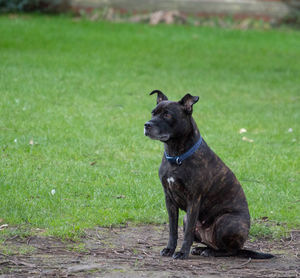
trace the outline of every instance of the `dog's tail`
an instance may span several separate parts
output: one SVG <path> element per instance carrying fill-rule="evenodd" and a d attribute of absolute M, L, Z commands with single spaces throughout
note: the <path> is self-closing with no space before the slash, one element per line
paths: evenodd
<path fill-rule="evenodd" d="M 244 249 L 242 249 L 238 251 L 237 256 L 240 257 L 244 258 L 259 259 L 270 259 L 276 256 L 266 253 L 258 252 L 250 250 Z"/>

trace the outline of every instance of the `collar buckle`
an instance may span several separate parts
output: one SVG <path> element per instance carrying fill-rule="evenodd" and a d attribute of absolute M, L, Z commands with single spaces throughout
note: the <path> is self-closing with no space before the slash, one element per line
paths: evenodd
<path fill-rule="evenodd" d="M 181 166 L 180 165 L 182 164 L 182 160 L 181 162 L 180 157 L 177 157 L 175 161 L 177 165 Z"/>

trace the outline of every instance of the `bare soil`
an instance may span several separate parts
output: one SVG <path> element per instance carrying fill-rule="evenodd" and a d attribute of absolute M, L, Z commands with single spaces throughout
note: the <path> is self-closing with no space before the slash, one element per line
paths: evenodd
<path fill-rule="evenodd" d="M 0 278 L 21 277 L 133 277 L 202 277 L 206 278 L 215 277 L 300 277 L 300 260 L 299 256 L 300 238 L 300 231 L 292 231 L 289 238 L 273 241 L 265 239 L 248 241 L 245 247 L 254 250 L 273 253 L 277 257 L 267 260 L 252 260 L 233 257 L 219 258 L 192 256 L 187 260 L 174 260 L 170 258 L 161 257 L 159 253 L 167 242 L 169 228 L 165 225 L 143 225 L 112 228 L 99 228 L 87 231 L 81 242 L 66 242 L 51 237 L 35 236 L 26 238 L 12 237 L 0 243 Z M 180 246 L 182 238 L 181 230 L 179 245 Z"/>

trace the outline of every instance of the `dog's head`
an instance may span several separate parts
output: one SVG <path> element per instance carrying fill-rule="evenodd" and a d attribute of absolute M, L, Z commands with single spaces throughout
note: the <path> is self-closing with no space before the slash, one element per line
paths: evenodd
<path fill-rule="evenodd" d="M 199 97 L 186 94 L 181 100 L 177 102 L 169 101 L 167 97 L 159 90 L 155 90 L 150 93 L 150 95 L 157 94 L 157 105 L 152 112 L 152 116 L 151 120 L 144 124 L 144 134 L 152 139 L 161 141 L 166 142 L 171 139 L 178 138 L 182 136 L 186 135 L 190 132 L 192 127 L 191 118 L 192 113 L 193 109 L 193 105 L 199 100 Z"/>

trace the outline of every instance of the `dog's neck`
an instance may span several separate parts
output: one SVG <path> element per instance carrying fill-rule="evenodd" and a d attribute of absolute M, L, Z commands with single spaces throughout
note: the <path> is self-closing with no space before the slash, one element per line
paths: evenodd
<path fill-rule="evenodd" d="M 191 117 L 191 129 L 189 133 L 187 135 L 176 138 L 172 138 L 166 142 L 164 144 L 165 152 L 170 156 L 177 156 L 181 155 L 186 152 L 195 145 L 198 141 L 200 137 L 200 133 L 198 128 L 194 120 Z"/>

